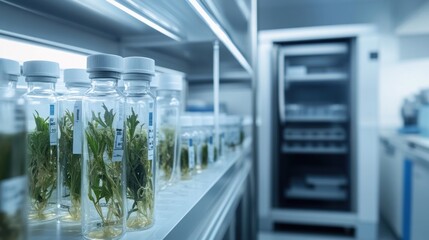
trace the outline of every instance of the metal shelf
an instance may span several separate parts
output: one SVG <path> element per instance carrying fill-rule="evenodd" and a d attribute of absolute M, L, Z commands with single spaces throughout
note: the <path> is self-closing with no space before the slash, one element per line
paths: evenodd
<path fill-rule="evenodd" d="M 347 147 L 343 146 L 344 147 L 292 147 L 283 145 L 282 148 L 282 152 L 285 153 L 304 154 L 346 154 L 347 152 Z"/>
<path fill-rule="evenodd" d="M 306 136 L 302 135 L 297 135 L 295 136 L 284 136 L 284 139 L 288 141 L 343 141 L 347 138 L 344 136 L 324 136 L 310 135 Z"/>
<path fill-rule="evenodd" d="M 311 200 L 325 200 L 338 201 L 345 200 L 346 198 L 346 193 L 344 190 L 332 188 L 333 189 L 319 188 L 312 189 L 297 187 L 292 187 L 289 189 L 285 190 L 285 194 L 284 192 L 286 198 L 302 199 Z"/>
<path fill-rule="evenodd" d="M 287 116 L 285 119 L 286 122 L 343 122 L 347 121 L 347 117 L 345 116 L 292 116 Z"/>
<path fill-rule="evenodd" d="M 181 181 L 163 191 L 158 193 L 156 203 L 155 223 L 153 227 L 144 231 L 127 233 L 124 238 L 129 240 L 134 239 L 206 239 L 216 234 L 221 227 L 219 224 L 227 224 L 226 217 L 230 211 L 234 211 L 244 191 L 245 184 L 250 173 L 251 163 L 247 158 L 251 144 L 251 139 L 246 139 L 240 152 L 231 156 L 226 160 L 222 162 L 218 162 L 200 174 L 195 176 L 190 181 Z M 62 224 L 55 222 L 30 226 L 29 231 L 29 236 L 34 240 L 53 238 L 61 240 L 82 239 L 80 225 L 72 225 Z"/>
<path fill-rule="evenodd" d="M 320 73 L 318 74 L 297 75 L 286 75 L 285 77 L 285 81 L 287 82 L 294 83 L 319 82 L 331 82 L 346 81 L 348 78 L 347 74 L 343 73 Z"/>

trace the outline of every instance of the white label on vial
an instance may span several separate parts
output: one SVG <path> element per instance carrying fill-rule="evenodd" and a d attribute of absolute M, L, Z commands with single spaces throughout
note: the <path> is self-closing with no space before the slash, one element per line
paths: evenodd
<path fill-rule="evenodd" d="M 209 163 L 213 163 L 214 161 L 214 149 L 213 140 L 213 136 L 211 136 L 209 137 L 208 146 L 208 157 Z"/>
<path fill-rule="evenodd" d="M 52 146 L 56 145 L 58 141 L 57 124 L 55 105 L 56 104 L 50 104 L 50 112 L 49 121 L 50 139 L 50 145 Z"/>
<path fill-rule="evenodd" d="M 76 101 L 74 107 L 74 116 L 73 135 L 73 154 L 82 154 L 82 105 L 82 101 Z"/>
<path fill-rule="evenodd" d="M 5 213 L 9 215 L 15 214 L 18 210 L 23 209 L 25 204 L 27 184 L 27 179 L 24 175 L 19 177 L 17 177 L 10 179 L 0 181 L 0 212 Z"/>
<path fill-rule="evenodd" d="M 195 165 L 195 153 L 192 139 L 189 139 L 188 144 L 188 155 L 189 165 L 189 169 L 193 169 Z"/>
<path fill-rule="evenodd" d="M 154 158 L 154 123 L 153 121 L 154 117 L 153 108 L 154 103 L 149 103 L 148 123 L 148 160 L 152 161 Z"/>
<path fill-rule="evenodd" d="M 123 107 L 124 107 L 122 103 L 120 103 L 119 106 L 118 116 L 118 120 L 117 125 L 115 131 L 114 147 L 113 154 L 113 159 L 111 159 L 115 162 L 118 161 L 122 161 L 123 155 L 123 142 L 124 138 L 123 134 L 124 122 L 124 111 Z"/>

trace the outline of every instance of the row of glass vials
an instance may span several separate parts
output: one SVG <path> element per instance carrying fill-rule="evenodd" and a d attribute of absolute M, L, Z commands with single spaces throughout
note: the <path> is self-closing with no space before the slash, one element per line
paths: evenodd
<path fill-rule="evenodd" d="M 188 180 L 221 159 L 227 160 L 227 155 L 238 149 L 243 140 L 240 117 L 221 115 L 219 133 L 215 135 L 213 115 L 193 113 L 184 115 L 181 110 L 182 75 L 160 74 L 155 84 L 150 85 L 155 75 L 155 63 L 152 59 L 141 57 L 130 57 L 124 58 L 114 55 L 99 54 L 88 56 L 86 69 L 64 69 L 64 79 L 67 91 L 60 96 L 54 89 L 61 72 L 58 63 L 46 61 L 27 61 L 21 66 L 13 60 L 0 59 L 0 228 L 8 240 L 26 235 L 27 218 L 32 225 L 57 220 L 64 224 L 81 224 L 83 237 L 90 239 L 119 239 L 127 232 L 148 229 L 155 223 L 155 194 L 181 180 Z M 28 85 L 24 97 L 16 94 L 16 81 L 22 73 Z M 124 80 L 124 89 L 118 89 L 118 79 Z M 220 139 L 216 145 L 215 139 Z"/>

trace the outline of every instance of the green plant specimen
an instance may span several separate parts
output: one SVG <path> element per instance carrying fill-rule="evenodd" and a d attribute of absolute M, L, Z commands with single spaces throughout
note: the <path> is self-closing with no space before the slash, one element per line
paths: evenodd
<path fill-rule="evenodd" d="M 217 160 L 218 156 L 218 149 L 215 145 L 214 147 L 214 161 L 215 163 L 218 159 Z"/>
<path fill-rule="evenodd" d="M 244 141 L 245 138 L 245 134 L 243 130 L 240 130 L 240 136 L 239 145 L 242 145 Z"/>
<path fill-rule="evenodd" d="M 124 211 L 123 206 L 122 183 L 122 161 L 113 161 L 114 142 L 115 132 L 113 125 L 114 119 L 116 114 L 113 113 L 113 109 L 109 110 L 103 103 L 104 114 L 102 118 L 100 113 L 96 114 L 92 111 L 92 119 L 85 130 L 89 158 L 87 164 L 88 171 L 86 176 L 89 180 L 88 185 L 89 185 L 88 198 L 93 203 L 94 207 L 101 219 L 101 223 L 97 225 L 99 228 L 89 233 L 89 237 L 94 238 L 109 238 L 121 235 L 122 231 L 121 225 Z M 107 207 L 107 213 L 101 209 Z"/>
<path fill-rule="evenodd" d="M 125 155 L 127 159 L 126 173 L 127 191 L 127 198 L 133 201 L 132 207 L 128 209 L 127 222 L 128 228 L 135 229 L 141 229 L 152 225 L 154 214 L 154 193 L 152 165 L 154 162 L 148 159 L 148 145 L 147 132 L 143 127 L 145 126 L 138 121 L 138 116 L 132 108 L 132 114 L 126 118 L 126 151 Z"/>
<path fill-rule="evenodd" d="M 34 213 L 30 215 L 30 218 L 41 220 L 45 220 L 52 217 L 53 213 L 46 212 L 49 202 L 53 192 L 56 188 L 57 174 L 57 145 L 51 146 L 50 143 L 49 118 L 43 119 L 36 110 L 36 114 L 33 114 L 36 127 L 34 131 L 28 134 L 29 166 L 29 192 L 31 200 L 31 206 Z"/>
<path fill-rule="evenodd" d="M 204 169 L 207 168 L 208 164 L 208 145 L 207 143 L 203 143 L 201 151 L 202 164 L 202 168 Z"/>
<path fill-rule="evenodd" d="M 157 150 L 160 169 L 164 174 L 163 176 L 163 180 L 168 181 L 171 179 L 173 172 L 174 163 L 175 147 L 175 138 L 176 134 L 175 133 L 175 129 L 166 127 L 161 129 L 161 135 L 164 136 L 160 138 L 158 144 L 158 152 Z"/>
<path fill-rule="evenodd" d="M 182 146 L 181 151 L 180 158 L 180 162 L 181 178 L 184 179 L 189 179 L 191 176 L 191 171 L 189 167 L 189 153 L 188 146 Z"/>
<path fill-rule="evenodd" d="M 26 136 L 24 132 L 12 135 L 0 134 L 0 182 L 10 180 L 16 177 L 20 177 L 25 175 L 25 153 L 26 155 L 25 144 Z M 20 239 L 25 239 L 25 232 L 23 229 L 25 223 L 26 215 L 22 212 L 25 205 L 21 205 L 21 209 L 11 214 L 2 211 L 1 204 L 5 204 L 0 202 L 0 233 L 1 239 L 9 240 Z M 15 201 L 15 199 L 10 199 L 10 201 Z"/>
<path fill-rule="evenodd" d="M 71 205 L 68 210 L 69 214 L 68 218 L 73 221 L 80 221 L 81 205 L 81 182 L 82 154 L 73 154 L 73 143 L 74 113 L 66 109 L 65 115 L 60 119 L 59 124 L 60 131 L 61 135 L 59 141 L 59 158 L 61 170 L 63 174 L 63 179 L 59 179 L 65 187 L 67 187 L 70 193 L 70 197 Z"/>

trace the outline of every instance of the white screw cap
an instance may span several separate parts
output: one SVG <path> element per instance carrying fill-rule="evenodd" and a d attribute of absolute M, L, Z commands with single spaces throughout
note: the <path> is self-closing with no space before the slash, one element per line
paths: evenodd
<path fill-rule="evenodd" d="M 56 82 L 59 77 L 60 73 L 59 63 L 48 61 L 42 61 L 36 60 L 38 61 L 28 61 L 24 62 L 23 67 L 23 75 L 26 76 L 26 82 L 30 81 L 32 82 L 36 81 L 45 82 Z"/>
<path fill-rule="evenodd" d="M 75 68 L 77 69 L 65 69 L 64 72 L 64 81 L 66 85 L 66 86 L 70 84 L 75 84 L 88 85 L 88 87 L 91 83 L 90 78 L 89 80 L 89 75 L 86 71 L 86 69 L 79 69 Z"/>
<path fill-rule="evenodd" d="M 183 77 L 179 75 L 175 74 L 168 74 L 164 73 L 159 75 L 159 84 L 158 89 L 161 90 L 172 90 L 181 91 L 183 87 L 182 85 Z"/>
<path fill-rule="evenodd" d="M 21 74 L 21 70 L 19 62 L 7 59 L 1 58 L 0 59 L 0 81 L 16 81 L 18 80 L 18 76 Z"/>
<path fill-rule="evenodd" d="M 124 73 L 127 74 L 142 74 L 155 75 L 155 61 L 152 59 L 144 57 L 127 57 L 125 58 L 124 59 Z"/>
<path fill-rule="evenodd" d="M 159 73 L 156 73 L 152 79 L 152 81 L 150 83 L 150 87 L 153 88 L 158 88 L 159 86 Z"/>
<path fill-rule="evenodd" d="M 96 55 L 91 55 L 87 57 L 87 72 L 91 73 L 94 72 L 113 72 L 122 73 L 123 71 L 123 58 L 119 56 L 115 55 L 107 54 L 94 54 Z"/>

